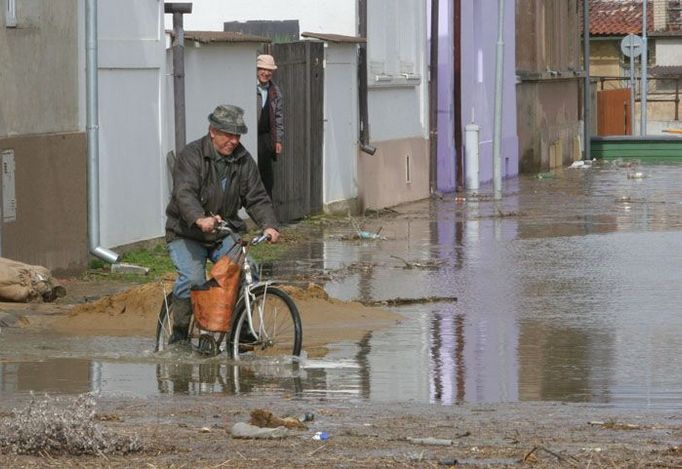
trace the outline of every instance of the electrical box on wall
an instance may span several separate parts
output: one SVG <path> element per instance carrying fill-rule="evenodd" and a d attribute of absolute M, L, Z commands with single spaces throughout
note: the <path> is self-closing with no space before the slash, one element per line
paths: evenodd
<path fill-rule="evenodd" d="M 3 200 L 2 211 L 3 223 L 12 222 L 16 221 L 17 210 L 15 186 L 15 159 L 13 150 L 3 150 L 1 153 L 2 161 L 2 192 Z"/>

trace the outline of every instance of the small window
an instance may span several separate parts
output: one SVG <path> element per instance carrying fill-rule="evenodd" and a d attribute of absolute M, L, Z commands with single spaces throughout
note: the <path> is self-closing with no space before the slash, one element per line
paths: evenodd
<path fill-rule="evenodd" d="M 12 28 L 17 26 L 16 9 L 16 0 L 5 0 L 5 23 L 7 28 L 12 27 Z"/>

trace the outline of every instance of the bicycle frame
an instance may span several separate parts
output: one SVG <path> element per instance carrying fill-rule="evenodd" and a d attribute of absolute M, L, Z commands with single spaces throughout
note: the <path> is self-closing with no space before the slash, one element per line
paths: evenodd
<path fill-rule="evenodd" d="M 247 313 L 247 319 L 250 333 L 257 339 L 262 342 L 269 339 L 267 333 L 263 327 L 263 309 L 258 310 L 259 318 L 260 330 L 256 331 L 253 324 L 253 315 L 252 302 L 256 298 L 251 291 L 265 285 L 263 297 L 265 299 L 267 295 L 267 288 L 277 282 L 273 281 L 262 281 L 254 282 L 252 270 L 250 263 L 247 256 L 249 247 L 261 243 L 267 239 L 264 235 L 253 239 L 251 242 L 241 244 L 242 255 L 245 260 L 243 269 L 244 271 L 244 283 L 239 299 L 243 299 L 244 303 L 244 307 Z"/>

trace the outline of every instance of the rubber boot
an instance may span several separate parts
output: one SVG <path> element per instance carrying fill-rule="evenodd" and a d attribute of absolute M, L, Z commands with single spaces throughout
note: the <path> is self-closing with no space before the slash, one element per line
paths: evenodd
<path fill-rule="evenodd" d="M 173 296 L 171 308 L 171 311 L 173 315 L 173 328 L 171 337 L 169 339 L 169 344 L 180 343 L 189 343 L 188 332 L 192 311 L 191 302 L 190 298 L 180 298 Z"/>

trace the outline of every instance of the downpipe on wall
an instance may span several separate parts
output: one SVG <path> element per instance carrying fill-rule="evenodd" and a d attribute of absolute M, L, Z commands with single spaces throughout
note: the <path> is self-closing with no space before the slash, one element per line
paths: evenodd
<path fill-rule="evenodd" d="M 88 223 L 89 249 L 92 254 L 101 259 L 112 264 L 118 261 L 120 255 L 100 245 L 99 180 L 99 135 L 98 112 L 98 56 L 97 33 L 97 0 L 86 0 L 85 4 L 86 58 L 86 121 L 88 169 Z"/>
<path fill-rule="evenodd" d="M 358 24 L 359 36 L 366 40 L 359 45 L 358 54 L 359 112 L 360 128 L 359 142 L 361 151 L 369 155 L 374 155 L 377 149 L 370 144 L 369 128 L 368 105 L 367 46 L 366 42 L 367 34 L 367 0 L 358 0 Z"/>

